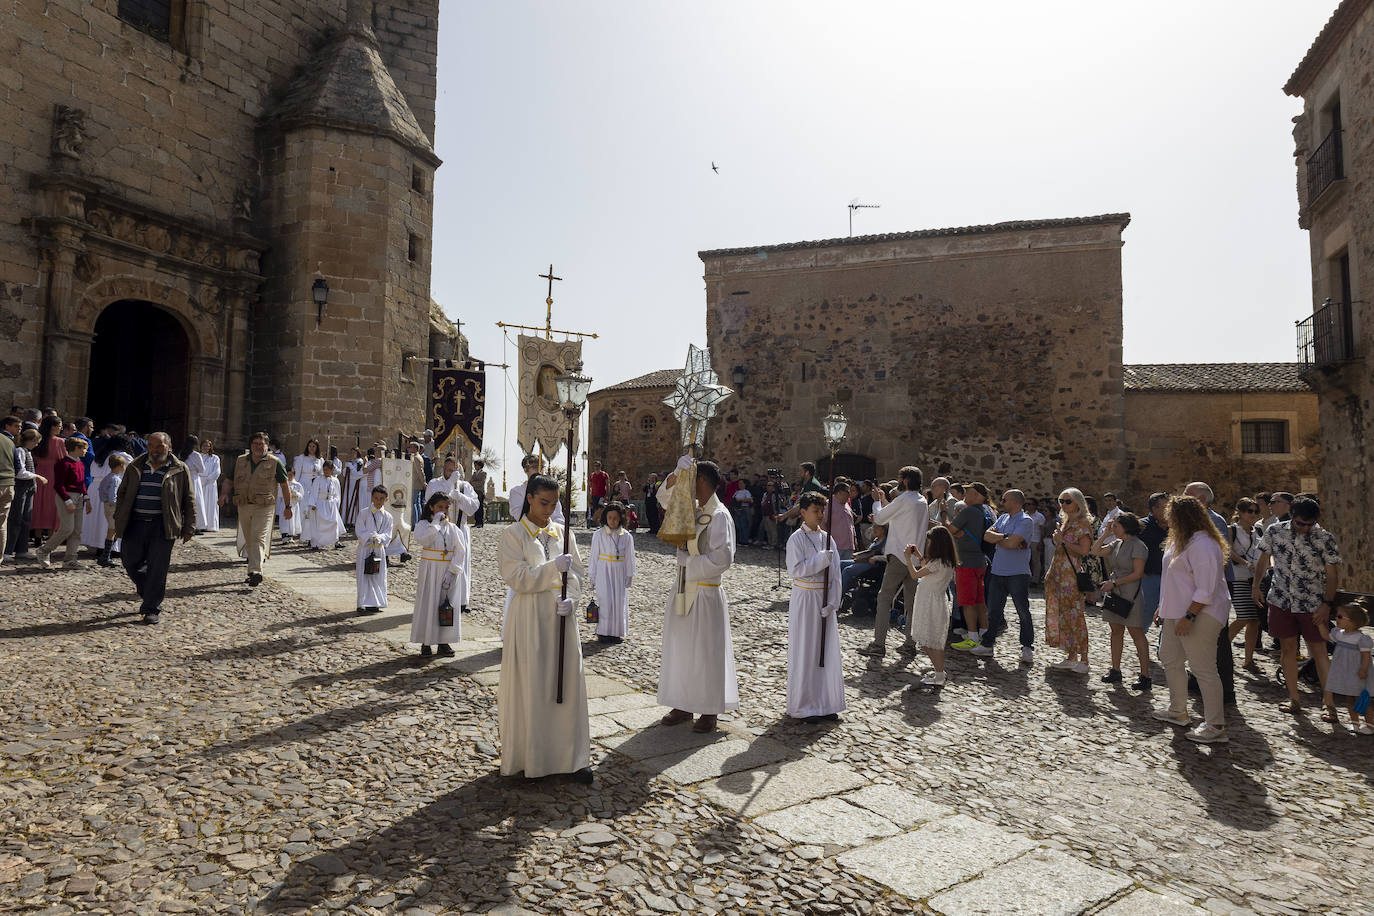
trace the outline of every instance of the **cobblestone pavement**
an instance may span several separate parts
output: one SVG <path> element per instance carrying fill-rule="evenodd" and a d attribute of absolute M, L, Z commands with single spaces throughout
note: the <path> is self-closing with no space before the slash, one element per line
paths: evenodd
<path fill-rule="evenodd" d="M 1105 666 L 1105 626 L 1093 621 L 1096 674 L 1089 678 L 1017 665 L 1011 646 L 990 662 L 951 658 L 952 683 L 938 694 L 907 689 L 916 678 L 909 662 L 845 660 L 850 710 L 841 724 L 815 728 L 784 720 L 786 591 L 774 589 L 773 555 L 746 549 L 728 578 L 743 706 L 714 741 L 650 727 L 669 551 L 642 535 L 629 641 L 610 649 L 586 642 L 598 783 L 590 790 L 560 778 L 530 782 L 496 777 L 494 688 L 502 588 L 493 571 L 498 526 L 475 531 L 476 588 L 458 660 L 419 667 L 403 646 L 405 614 L 359 620 L 348 611 L 352 552 L 278 551 L 264 586 L 250 591 L 220 549 L 226 536 L 178 549 L 162 625 L 141 628 L 123 576 L 97 568 L 49 573 L 4 567 L 6 598 L 0 617 L 0 912 L 624 912 L 1029 912 L 1184 913 L 1154 890 L 1224 913 L 1368 913 L 1374 905 L 1365 877 L 1374 854 L 1370 793 L 1374 743 L 1307 717 L 1280 716 L 1273 681 L 1241 675 L 1232 744 L 1201 749 L 1145 717 L 1145 701 L 1095 680 Z M 393 595 L 413 594 L 413 569 L 392 568 Z M 841 637 L 851 651 L 869 638 L 845 617 Z"/>

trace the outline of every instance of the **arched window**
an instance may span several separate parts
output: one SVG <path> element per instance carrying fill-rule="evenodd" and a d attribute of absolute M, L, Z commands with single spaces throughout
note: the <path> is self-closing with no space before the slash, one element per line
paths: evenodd
<path fill-rule="evenodd" d="M 117 16 L 124 22 L 180 50 L 185 50 L 185 25 L 187 0 L 118 0 Z"/>
<path fill-rule="evenodd" d="M 639 431 L 643 435 L 651 435 L 655 432 L 657 424 L 657 419 L 652 415 L 646 414 L 641 416 L 638 422 Z"/>

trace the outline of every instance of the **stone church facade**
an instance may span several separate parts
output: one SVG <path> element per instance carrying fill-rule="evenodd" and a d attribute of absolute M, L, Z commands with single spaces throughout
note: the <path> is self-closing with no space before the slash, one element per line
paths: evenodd
<path fill-rule="evenodd" d="M 837 472 L 863 478 L 892 479 L 903 464 L 914 463 L 926 474 L 982 480 L 997 491 L 1015 486 L 1041 496 L 1075 485 L 1090 493 L 1116 492 L 1138 507 L 1153 490 L 1176 491 L 1192 479 L 1209 479 L 1223 503 L 1263 489 L 1303 489 L 1317 474 L 1315 396 L 1294 364 L 1123 365 L 1120 247 L 1129 216 L 1121 215 L 1021 222 L 701 253 L 707 286 L 707 340 L 717 374 L 737 392 L 707 429 L 707 454 L 752 479 L 773 466 L 792 479 L 801 461 L 827 462 L 820 418 L 837 402 L 850 420 L 849 434 L 836 459 Z M 642 484 L 648 473 L 669 471 L 677 459 L 677 422 L 663 403 L 682 371 L 668 368 L 600 389 L 589 396 L 590 457 Z"/>
<path fill-rule="evenodd" d="M 429 282 L 433 179 L 438 0 L 270 0 L 249 5 L 221 0 L 50 0 L 16 5 L 0 35 L 0 376 L 3 405 L 54 406 L 63 415 L 206 436 L 236 447 L 251 429 L 268 428 L 292 449 L 307 435 L 342 434 L 363 439 L 423 427 L 424 369 L 432 352 Z"/>

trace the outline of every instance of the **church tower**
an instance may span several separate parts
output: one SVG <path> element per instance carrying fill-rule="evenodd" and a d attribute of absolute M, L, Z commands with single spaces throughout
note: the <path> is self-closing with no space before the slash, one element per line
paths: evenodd
<path fill-rule="evenodd" d="M 262 230 L 275 243 L 264 264 L 264 292 L 243 335 L 251 335 L 253 353 L 247 426 L 270 429 L 291 453 L 309 436 L 330 432 L 338 445 L 391 439 L 397 430 L 416 431 L 423 427 L 430 330 L 430 278 L 433 177 L 440 162 L 433 150 L 437 1 L 387 3 L 376 9 L 372 0 L 348 0 L 344 27 L 327 36 L 264 117 L 261 134 L 264 189 Z M 388 57 L 397 64 L 398 79 L 388 65 Z"/>

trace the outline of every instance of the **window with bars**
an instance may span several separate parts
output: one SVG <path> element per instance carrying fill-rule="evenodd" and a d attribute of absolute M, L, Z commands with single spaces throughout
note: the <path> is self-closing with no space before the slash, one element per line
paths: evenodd
<path fill-rule="evenodd" d="M 1288 422 L 1283 420 L 1253 420 L 1241 422 L 1242 454 L 1285 454 L 1289 452 L 1288 443 Z"/>
<path fill-rule="evenodd" d="M 119 19 L 161 41 L 166 42 L 183 51 L 187 0 L 118 0 L 117 13 Z"/>
<path fill-rule="evenodd" d="M 639 427 L 641 434 L 648 435 L 655 433 L 657 422 L 656 418 L 651 415 L 643 415 L 639 421 Z"/>

